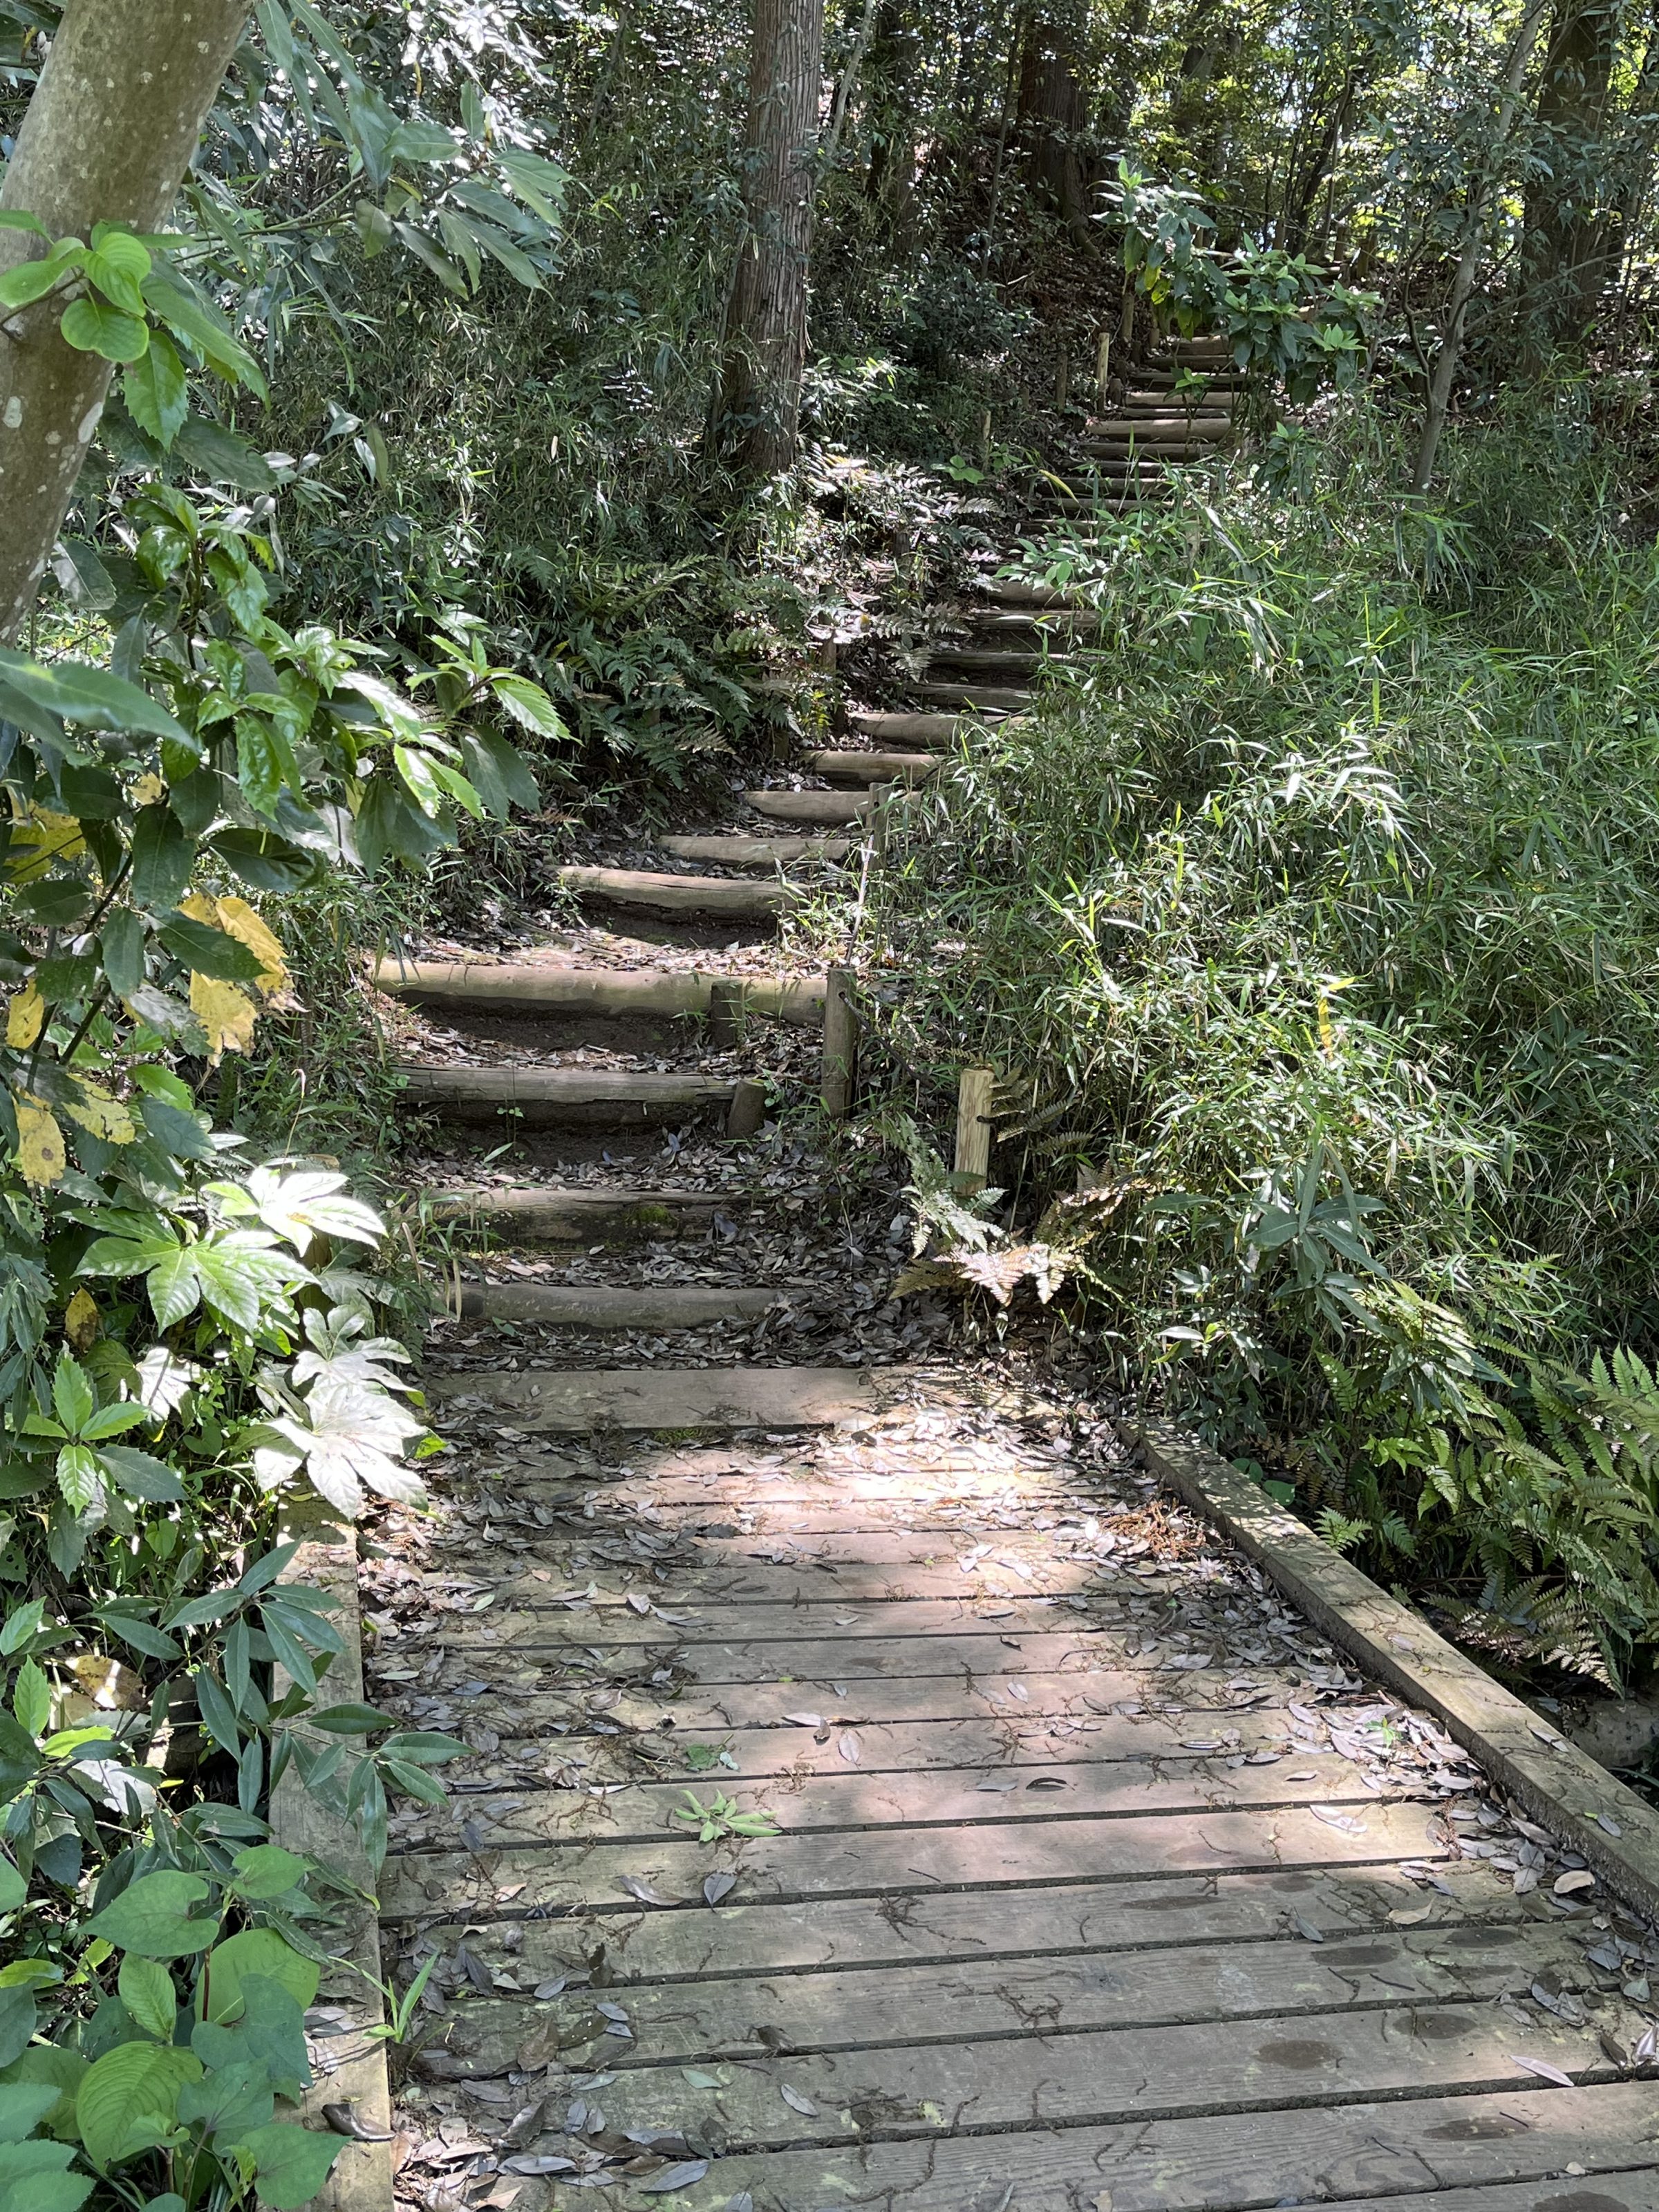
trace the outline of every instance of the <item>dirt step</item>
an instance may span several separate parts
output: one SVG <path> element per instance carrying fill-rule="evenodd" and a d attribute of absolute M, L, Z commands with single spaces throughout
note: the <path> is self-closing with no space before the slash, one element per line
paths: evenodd
<path fill-rule="evenodd" d="M 550 1185 L 495 1188 L 429 1190 L 418 1194 L 433 1218 L 501 1229 L 524 1241 L 588 1247 L 594 1243 L 678 1237 L 704 1233 L 717 1212 L 738 1210 L 745 1200 L 716 1193 L 617 1186 L 594 1188 Z"/>
<path fill-rule="evenodd" d="M 872 739 L 906 740 L 920 745 L 949 746 L 954 740 L 960 724 L 958 716 L 881 710 L 854 710 L 847 716 L 849 731 Z"/>
<path fill-rule="evenodd" d="M 593 866 L 566 866 L 558 872 L 562 888 L 613 904 L 668 913 L 702 914 L 745 918 L 774 918 L 792 896 L 787 885 L 732 878 L 694 877 Z"/>
<path fill-rule="evenodd" d="M 944 706 L 1012 714 L 1030 707 L 1033 696 L 1029 690 L 927 682 L 914 686 L 919 696 Z"/>
<path fill-rule="evenodd" d="M 1060 611 L 1050 614 L 1039 608 L 970 608 L 967 617 L 979 639 L 1006 637 L 1065 642 L 1073 637 L 1086 637 L 1099 627 L 1099 617 L 1092 613 Z"/>
<path fill-rule="evenodd" d="M 627 1127 L 665 1121 L 729 1108 L 738 1087 L 736 1081 L 694 1074 L 581 1068 L 438 1066 L 404 1064 L 399 1071 L 404 1078 L 404 1097 L 411 1106 L 437 1109 L 452 1120 L 494 1125 L 507 1109 L 525 1127 Z"/>
<path fill-rule="evenodd" d="M 412 1003 L 447 1007 L 518 1008 L 529 1012 L 623 1017 L 639 1014 L 706 1016 L 715 985 L 739 990 L 744 1014 L 774 1018 L 805 1028 L 822 1026 L 826 987 L 823 975 L 787 978 L 761 976 L 727 977 L 709 970 L 580 969 L 527 963 L 382 962 L 374 973 L 377 988 Z"/>
<path fill-rule="evenodd" d="M 803 861 L 840 862 L 856 848 L 851 841 L 844 838 L 781 836 L 774 837 L 713 835 L 662 837 L 656 842 L 678 858 L 724 866 L 773 868 Z"/>
<path fill-rule="evenodd" d="M 872 1425 L 884 1408 L 912 1385 L 912 1371 L 903 1367 L 867 1369 L 781 1367 L 769 1368 L 556 1370 L 550 1369 L 427 1376 L 422 1382 L 428 1398 L 452 1405 L 471 1399 L 518 1430 L 582 1433 L 605 1427 L 651 1431 L 781 1429 Z"/>
<path fill-rule="evenodd" d="M 1058 588 L 1013 576 L 988 578 L 978 588 L 991 603 L 1000 607 L 1076 613 L 1093 617 L 1095 611 L 1084 601 L 1070 596 Z"/>
<path fill-rule="evenodd" d="M 459 1317 L 525 1321 L 587 1331 L 651 1330 L 669 1332 L 701 1328 L 715 1322 L 757 1319 L 782 1302 L 778 1291 L 720 1285 L 597 1286 L 498 1281 L 462 1284 L 459 1294 Z"/>
<path fill-rule="evenodd" d="M 870 796 L 814 791 L 756 790 L 744 793 L 745 801 L 758 812 L 773 818 L 790 822 L 837 825 L 862 822 L 874 803 Z"/>
<path fill-rule="evenodd" d="M 938 759 L 926 754 L 830 750 L 808 753 L 802 763 L 806 772 L 830 779 L 867 783 L 919 782 L 933 775 L 939 765 Z"/>
<path fill-rule="evenodd" d="M 1002 676 L 1025 679 L 1041 666 L 1045 657 L 1040 649 L 1014 650 L 974 645 L 953 646 L 944 642 L 930 649 L 929 668 L 945 666 L 967 671 L 988 678 Z"/>

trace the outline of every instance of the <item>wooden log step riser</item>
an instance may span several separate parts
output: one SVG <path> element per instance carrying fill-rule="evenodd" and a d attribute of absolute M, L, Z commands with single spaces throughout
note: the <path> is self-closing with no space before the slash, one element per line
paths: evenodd
<path fill-rule="evenodd" d="M 531 1127 L 626 1127 L 657 1125 L 728 1109 L 736 1087 L 732 1082 L 700 1077 L 620 1073 L 610 1073 L 510 1067 L 482 1068 L 405 1066 L 402 1070 L 406 1103 L 464 1122 L 499 1126 L 507 1114 L 516 1125 Z"/>
<path fill-rule="evenodd" d="M 1094 611 L 1085 603 L 1070 597 L 1060 589 L 1016 578 L 988 578 L 978 588 L 994 606 L 1091 616 Z"/>
<path fill-rule="evenodd" d="M 822 792 L 755 789 L 744 793 L 745 803 L 769 819 L 835 825 L 860 823 L 868 816 L 874 802 L 872 798 Z"/>
<path fill-rule="evenodd" d="M 730 1204 L 717 1194 L 649 1190 L 531 1188 L 422 1193 L 422 1200 L 433 1219 L 495 1230 L 523 1241 L 583 1246 L 706 1235 L 714 1214 Z"/>
<path fill-rule="evenodd" d="M 1193 445 L 1223 442 L 1232 434 L 1233 426 L 1227 418 L 1197 418 L 1191 421 L 1179 417 L 1095 418 L 1087 422 L 1085 435 L 1091 440 L 1125 440 L 1152 447 Z"/>
<path fill-rule="evenodd" d="M 983 1828 L 948 1826 L 775 1836 L 746 1841 L 740 1857 L 742 1901 L 774 1903 L 874 1894 L 926 1896 L 949 1888 L 981 1892 L 988 1911 L 1001 1889 L 1075 1881 L 1082 1869 L 1109 1887 L 1176 1874 L 1337 1869 L 1395 1863 L 1403 1857 L 1431 1865 L 1446 1855 L 1431 1838 L 1422 1807 L 1383 1802 L 1368 1808 L 1363 1834 L 1346 1832 L 1306 1811 L 1227 1811 L 1099 1820 L 1060 1818 Z M 416 1851 L 387 1857 L 381 1893 L 386 1911 L 395 1918 L 428 1910 L 433 1899 L 464 1911 L 511 1883 L 517 1911 L 629 1896 L 623 1876 L 645 1881 L 665 1896 L 698 1901 L 706 1871 L 732 1863 L 734 1854 L 678 1837 L 626 1843 L 487 1844 L 481 1850 Z"/>
<path fill-rule="evenodd" d="M 848 726 L 854 733 L 874 739 L 922 747 L 948 747 L 952 744 L 961 725 L 958 716 L 883 711 L 854 711 L 848 715 Z"/>
<path fill-rule="evenodd" d="M 1086 2125 L 894 2142 L 877 2139 L 836 2149 L 786 2150 L 716 2159 L 704 2179 L 677 2193 L 677 2212 L 720 2212 L 747 2196 L 757 2212 L 799 2212 L 797 2208 L 849 2202 L 864 2212 L 994 2212 L 1011 2185 L 1018 2212 L 1075 2212 L 1110 2195 L 1112 2212 L 1243 2212 L 1290 2203 L 1311 2172 L 1319 2175 L 1320 2203 L 1357 2212 L 1654 2212 L 1654 2193 L 1634 2167 L 1645 2118 L 1641 2084 L 1609 2083 L 1581 2089 L 1435 2095 L 1304 2112 L 1291 2108 L 1253 2113 L 1247 2127 L 1233 2113 L 1099 2128 Z"/>
<path fill-rule="evenodd" d="M 867 751 L 827 750 L 807 753 L 801 763 L 805 772 L 830 780 L 869 784 L 896 782 L 915 783 L 924 781 L 936 773 L 940 762 L 925 755 L 892 751 Z"/>
<path fill-rule="evenodd" d="M 643 1330 L 670 1333 L 703 1328 L 720 1322 L 751 1322 L 773 1310 L 781 1301 L 775 1292 L 733 1287 L 692 1286 L 645 1290 L 498 1282 L 463 1285 L 459 1297 L 459 1318 L 526 1322 L 588 1332 Z"/>
<path fill-rule="evenodd" d="M 957 708 L 1016 714 L 1032 704 L 1032 696 L 1029 691 L 927 682 L 913 687 L 921 696 Z"/>
<path fill-rule="evenodd" d="M 1018 652 L 940 643 L 929 649 L 929 666 L 964 670 L 983 677 L 1005 676 L 1025 679 L 1040 671 L 1048 656 L 1041 648 Z"/>
<path fill-rule="evenodd" d="M 544 965 L 474 963 L 385 962 L 374 972 L 375 987 L 410 1003 L 445 1007 L 508 1009 L 530 1012 L 623 1018 L 639 1015 L 706 1017 L 714 988 L 740 989 L 744 1015 L 781 1019 L 802 1027 L 821 1027 L 826 987 L 823 975 L 782 979 L 762 976 L 727 977 L 710 970 L 586 969 Z"/>
<path fill-rule="evenodd" d="M 488 2077 L 520 2066 L 520 2052 L 544 2045 L 568 2066 L 579 2049 L 598 2045 L 608 2024 L 594 2002 L 623 1989 L 631 2040 L 611 2038 L 601 2047 L 605 2065 L 619 2068 L 749 2061 L 783 2051 L 795 2057 L 899 2046 L 918 2052 L 942 2041 L 1006 2043 L 1020 2018 L 1041 2024 L 1045 2039 L 1119 2028 L 1129 2019 L 1146 2029 L 1332 2014 L 1343 2008 L 1394 2009 L 1415 2001 L 1431 2007 L 1489 2002 L 1513 1981 L 1529 1930 L 1499 1929 L 1486 1952 L 1442 1953 L 1449 1966 L 1426 1955 L 1430 1947 L 1398 1937 L 1322 1946 L 1283 1939 L 1200 1956 L 1185 1950 L 1080 1958 L 1003 1958 L 993 1965 L 832 1971 L 773 1981 L 735 1976 L 696 1984 L 629 1980 L 538 2003 L 507 1994 L 466 2002 L 454 2011 L 443 2048 L 466 2075 Z M 1538 1930 L 1536 1972 L 1559 1973 L 1565 1988 L 1587 1983 L 1577 1948 L 1559 1930 Z"/>
<path fill-rule="evenodd" d="M 716 866 L 772 869 L 803 863 L 837 863 L 846 860 L 856 848 L 846 838 L 781 836 L 758 837 L 733 836 L 664 836 L 658 841 L 665 850 L 682 859 Z"/>
<path fill-rule="evenodd" d="M 760 920 L 773 919 L 790 903 L 793 895 L 787 884 L 582 866 L 560 869 L 561 886 L 580 897 L 656 913 L 699 915 Z"/>
<path fill-rule="evenodd" d="M 470 1401 L 494 1419 L 527 1432 L 584 1433 L 611 1428 L 673 1431 L 810 1429 L 869 1419 L 882 1409 L 884 1384 L 896 1391 L 905 1388 L 909 1372 L 902 1367 L 872 1370 L 778 1367 L 746 1370 L 593 1370 L 568 1373 L 551 1370 L 431 1376 L 424 1379 L 428 1398 L 442 1405 Z"/>

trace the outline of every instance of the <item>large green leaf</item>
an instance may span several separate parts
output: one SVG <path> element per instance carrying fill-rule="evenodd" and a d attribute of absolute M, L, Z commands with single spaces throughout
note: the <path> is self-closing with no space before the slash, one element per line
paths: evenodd
<path fill-rule="evenodd" d="M 0 2084 L 0 2142 L 11 2145 L 29 2136 L 58 2100 L 58 2092 L 54 2084 L 13 2082 Z"/>
<path fill-rule="evenodd" d="M 189 414 L 189 398 L 184 367 L 170 338 L 154 331 L 147 352 L 124 372 L 122 392 L 129 412 L 139 424 L 164 450 L 170 447 Z"/>
<path fill-rule="evenodd" d="M 192 1910 L 209 1896 L 209 1885 L 198 1875 L 165 1869 L 140 1876 L 86 1923 L 89 1931 L 121 1949 L 160 1960 L 205 1950 L 219 1933 L 217 1916 L 198 1916 Z"/>
<path fill-rule="evenodd" d="M 244 1981 L 247 1977 L 262 1977 L 287 1990 L 303 2010 L 314 2001 L 320 1979 L 317 1963 L 303 1956 L 274 1929 L 263 1928 L 244 1930 L 213 1948 L 204 1961 L 207 1992 L 206 2017 L 219 2024 L 232 2021 L 241 2013 L 244 2002 Z"/>
<path fill-rule="evenodd" d="M 154 805 L 140 810 L 132 836 L 131 890 L 138 906 L 153 910 L 172 910 L 188 886 L 195 856 L 195 845 L 176 817 L 166 805 Z"/>
<path fill-rule="evenodd" d="M 0 2066 L 9 2066 L 27 2049 L 33 2036 L 37 2024 L 37 2010 L 33 1993 L 27 1987 L 0 1988 Z"/>
<path fill-rule="evenodd" d="M 61 318 L 60 331 L 66 343 L 79 350 L 94 353 L 119 365 L 137 361 L 148 349 L 149 335 L 146 322 L 88 294 L 70 303 Z"/>
<path fill-rule="evenodd" d="M 131 1953 L 122 1960 L 117 1983 L 120 2000 L 138 2026 L 158 2041 L 170 2045 L 173 2038 L 177 2010 L 176 1994 L 170 1972 L 161 1961 Z"/>
<path fill-rule="evenodd" d="M 88 2158 L 105 2170 L 162 2141 L 176 2124 L 178 2095 L 185 2081 L 199 2079 L 204 2067 L 193 2052 L 178 2047 L 135 2042 L 119 2045 L 93 2063 L 76 2094 L 76 2117 Z"/>
<path fill-rule="evenodd" d="M 157 933 L 162 944 L 191 972 L 212 978 L 238 981 L 256 981 L 264 972 L 264 963 L 250 947 L 228 933 L 187 915 L 174 914 L 163 922 Z"/>
<path fill-rule="evenodd" d="M 46 665 L 8 649 L 0 649 L 0 675 L 8 685 L 63 720 L 91 727 L 184 738 L 185 732 L 169 713 L 142 690 L 105 670 L 70 659 Z"/>
<path fill-rule="evenodd" d="M 66 2171 L 74 2153 L 69 2143 L 33 2139 L 0 2145 L 0 2212 L 76 2212 L 94 2186 L 90 2177 Z"/>
<path fill-rule="evenodd" d="M 60 2045 L 33 2043 L 0 2075 L 4 2083 L 26 2083 L 52 2087 L 54 2100 L 47 2108 L 45 2124 L 49 2132 L 67 2140 L 76 2140 L 75 2099 L 89 2065 L 85 2057 Z"/>
<path fill-rule="evenodd" d="M 235 2148 L 248 2152 L 255 2162 L 258 2197 L 275 2212 L 295 2212 L 319 2191 L 343 2145 L 339 2139 L 309 2129 L 295 2122 L 275 2122 L 252 2131 Z"/>

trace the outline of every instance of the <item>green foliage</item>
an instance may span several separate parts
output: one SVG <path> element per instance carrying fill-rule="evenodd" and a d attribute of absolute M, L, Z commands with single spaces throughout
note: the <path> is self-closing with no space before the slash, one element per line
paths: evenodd
<path fill-rule="evenodd" d="M 924 978 L 931 1027 L 903 1055 L 988 1058 L 1036 1090 L 1017 1125 L 1041 1182 L 1069 1191 L 1081 1166 L 1103 1203 L 1082 1247 L 1102 1343 L 1130 1378 L 1150 1371 L 1221 1441 L 1270 1468 L 1291 1457 L 1305 1494 L 1379 1570 L 1437 1591 L 1457 1618 L 1519 1609 L 1506 1649 L 1617 1672 L 1659 1632 L 1651 1597 L 1656 1544 L 1638 1420 L 1608 1463 L 1565 1376 L 1612 1340 L 1650 1361 L 1658 1326 L 1659 1188 L 1659 814 L 1653 803 L 1659 708 L 1647 642 L 1659 614 L 1659 561 L 1611 527 L 1580 400 L 1566 398 L 1558 422 L 1468 441 L 1446 515 L 1398 512 L 1387 422 L 1358 410 L 1299 490 L 1246 465 L 1222 489 L 1107 528 L 1100 550 L 1054 544 L 1035 564 L 1099 608 L 1098 643 L 1032 717 L 975 738 L 883 882 L 896 953 Z"/>

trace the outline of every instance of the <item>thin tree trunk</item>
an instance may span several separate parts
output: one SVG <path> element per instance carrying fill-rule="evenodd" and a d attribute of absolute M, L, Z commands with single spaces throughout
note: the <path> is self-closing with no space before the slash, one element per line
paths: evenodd
<path fill-rule="evenodd" d="M 1556 0 L 1535 116 L 1544 143 L 1537 174 L 1525 197 L 1524 286 L 1535 358 L 1586 323 L 1605 277 L 1607 224 L 1595 212 L 1603 204 L 1609 157 L 1604 126 L 1620 35 L 1616 0 Z"/>
<path fill-rule="evenodd" d="M 1099 258 L 1100 246 L 1089 225 L 1088 182 L 1078 141 L 1085 135 L 1087 117 L 1075 40 L 1071 27 L 1038 14 L 1030 24 L 1022 60 L 1018 112 L 1029 143 L 1033 177 L 1062 216 L 1075 244 L 1091 258 Z"/>
<path fill-rule="evenodd" d="M 1514 35 L 1504 73 L 1502 95 L 1482 171 L 1471 186 L 1463 246 L 1431 383 L 1413 482 L 1413 494 L 1420 496 L 1428 489 L 1449 409 L 1450 393 L 1461 355 L 1463 326 L 1484 247 L 1493 189 L 1500 179 L 1501 157 L 1511 131 L 1525 73 L 1544 22 L 1547 0 L 1533 0 Z"/>
<path fill-rule="evenodd" d="M 141 233 L 158 229 L 169 210 L 240 34 L 246 0 L 69 0 L 0 186 L 0 210 L 33 214 L 53 236 L 88 236 L 99 221 L 123 222 Z M 0 322 L 0 642 L 15 639 L 27 620 L 107 395 L 113 364 L 67 345 L 58 329 L 64 301 L 51 296 Z M 23 231 L 0 228 L 0 271 L 45 252 L 44 242 Z"/>
<path fill-rule="evenodd" d="M 852 48 L 837 85 L 829 129 L 824 139 L 821 167 L 826 174 L 833 167 L 854 89 L 871 41 L 877 16 L 878 0 L 865 0 L 863 14 Z"/>
<path fill-rule="evenodd" d="M 750 476 L 776 475 L 792 465 L 797 446 L 800 391 L 805 356 L 809 268 L 813 223 L 823 55 L 823 0 L 757 0 L 745 138 L 745 228 L 730 307 L 720 410 L 739 470 Z"/>

